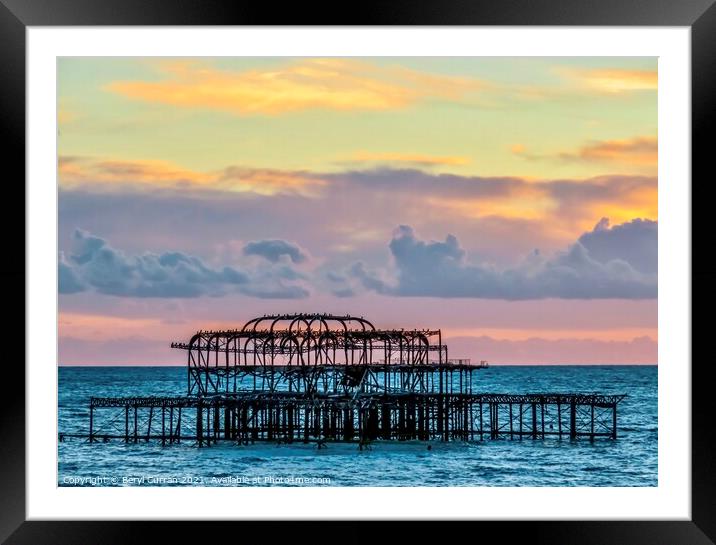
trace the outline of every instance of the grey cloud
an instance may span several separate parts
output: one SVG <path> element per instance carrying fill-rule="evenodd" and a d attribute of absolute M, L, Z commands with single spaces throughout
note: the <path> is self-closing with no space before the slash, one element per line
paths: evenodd
<path fill-rule="evenodd" d="M 384 281 L 378 277 L 375 273 L 367 270 L 362 262 L 356 262 L 349 271 L 351 276 L 359 280 L 362 285 L 367 289 L 383 294 L 390 294 L 392 291 L 391 287 Z"/>
<path fill-rule="evenodd" d="M 513 191 L 528 184 L 524 180 L 514 177 L 469 177 L 450 174 L 435 174 L 415 169 L 378 168 L 367 170 L 357 170 L 334 174 L 324 174 L 323 178 L 336 181 L 342 184 L 356 186 L 375 191 L 406 192 L 413 194 L 419 194 L 423 192 L 445 196 L 455 196 L 468 195 L 474 197 L 506 197 Z"/>
<path fill-rule="evenodd" d="M 166 248 L 180 239 L 184 252 L 203 256 L 209 241 L 222 241 L 230 234 L 239 233 L 244 241 L 280 240 L 300 240 L 303 253 L 344 262 L 346 250 L 334 250 L 341 243 L 360 256 L 353 259 L 373 263 L 384 255 L 384 242 L 397 223 L 404 223 L 429 233 L 460 233 L 461 240 L 473 256 L 477 252 L 495 262 L 508 263 L 536 246 L 554 249 L 554 233 L 562 230 L 548 227 L 570 228 L 603 206 L 607 208 L 613 203 L 625 203 L 657 187 L 656 178 L 618 176 L 573 180 L 530 182 L 513 177 L 495 178 L 430 174 L 414 170 L 384 169 L 320 175 L 327 183 L 320 199 L 306 199 L 293 195 L 262 196 L 251 193 L 200 192 L 196 187 L 182 192 L 159 189 L 150 192 L 126 188 L 124 192 L 110 193 L 98 188 L 59 189 L 59 247 L 66 246 L 76 226 L 102 234 L 129 253 L 141 253 L 146 247 Z M 556 206 L 550 217 L 552 225 L 543 220 L 501 217 L 480 206 L 481 200 L 501 200 L 508 205 L 513 198 L 535 200 Z M 440 211 L 441 201 L 431 213 L 426 213 L 427 197 L 454 203 L 474 200 L 475 217 L 448 209 Z M 379 238 L 357 237 L 370 231 L 381 233 Z M 348 225 L 355 236 L 345 240 Z M 466 238 L 468 233 L 484 233 L 479 237 Z M 514 242 L 509 245 L 502 243 L 506 237 Z"/>
<path fill-rule="evenodd" d="M 249 278 L 244 272 L 228 267 L 217 269 L 210 268 L 198 258 L 178 252 L 169 252 L 161 254 L 146 253 L 138 256 L 128 256 L 108 245 L 105 240 L 79 229 L 74 232 L 75 252 L 64 265 L 77 278 L 81 278 L 86 287 L 107 295 L 143 297 L 195 297 L 203 295 L 220 295 L 228 285 L 236 285 L 248 282 Z M 66 293 L 72 286 L 67 269 L 60 278 L 60 293 Z M 61 262 L 60 271 L 64 268 Z"/>
<path fill-rule="evenodd" d="M 346 298 L 356 296 L 356 291 L 350 286 L 350 279 L 349 275 L 340 274 L 334 271 L 329 270 L 324 272 L 323 276 L 330 282 L 328 288 L 331 294 L 340 298 Z M 358 265 L 357 263 L 354 267 Z"/>
<path fill-rule="evenodd" d="M 298 264 L 306 261 L 307 256 L 303 250 L 295 244 L 282 240 L 262 240 L 250 242 L 243 248 L 243 253 L 248 256 L 253 255 L 262 257 L 273 263 L 278 262 L 282 256 L 287 256 L 294 263 Z"/>
<path fill-rule="evenodd" d="M 310 296 L 310 292 L 302 285 L 296 282 L 308 280 L 307 276 L 288 265 L 279 263 L 261 264 L 250 271 L 251 281 L 240 287 L 240 291 L 246 295 L 264 299 L 302 299 Z"/>
<path fill-rule="evenodd" d="M 302 299 L 309 296 L 310 292 L 301 286 L 297 285 L 286 285 L 280 284 L 275 286 L 247 286 L 241 290 L 244 294 L 263 299 Z"/>
<path fill-rule="evenodd" d="M 80 279 L 70 264 L 67 263 L 64 255 L 61 251 L 58 262 L 58 291 L 62 294 L 69 294 L 78 293 L 84 291 L 87 287 Z"/>
<path fill-rule="evenodd" d="M 306 280 L 307 276 L 299 271 L 289 266 L 280 266 L 272 268 L 273 274 L 278 278 L 285 280 Z"/>
<path fill-rule="evenodd" d="M 380 293 L 404 296 L 467 297 L 515 300 L 549 298 L 583 299 L 606 298 L 644 299 L 657 297 L 657 275 L 649 267 L 648 252 L 633 248 L 645 244 L 656 247 L 656 225 L 633 222 L 609 229 L 602 221 L 592 233 L 585 234 L 565 251 L 546 259 L 537 250 L 515 268 L 499 270 L 486 264 L 471 264 L 455 236 L 448 235 L 444 241 L 424 241 L 419 239 L 410 226 L 399 226 L 389 245 L 397 273 L 392 283 L 386 283 L 375 274 L 367 271 L 362 263 L 355 263 L 350 272 L 366 289 Z"/>
<path fill-rule="evenodd" d="M 347 288 L 341 288 L 333 290 L 330 292 L 335 296 L 341 298 L 345 298 L 352 297 L 356 295 L 356 292 L 351 288 L 345 287 Z"/>
<path fill-rule="evenodd" d="M 325 277 L 332 282 L 338 283 L 342 283 L 346 281 L 346 277 L 344 275 L 337 273 L 333 271 L 328 271 L 325 273 Z"/>
<path fill-rule="evenodd" d="M 220 296 L 232 290 L 254 297 L 267 298 L 299 298 L 308 296 L 308 292 L 300 286 L 284 284 L 284 280 L 295 280 L 303 277 L 286 266 L 273 270 L 261 271 L 243 270 L 228 266 L 214 268 L 206 264 L 199 258 L 179 252 L 166 252 L 161 254 L 147 253 L 131 256 L 110 246 L 104 239 L 78 229 L 73 235 L 74 253 L 68 257 L 61 253 L 58 266 L 59 292 L 67 294 L 90 290 L 113 296 L 184 298 L 204 296 Z"/>
<path fill-rule="evenodd" d="M 593 258 L 601 262 L 616 260 L 626 261 L 637 270 L 643 273 L 656 273 L 658 264 L 657 222 L 644 219 L 635 219 L 629 222 L 609 228 L 609 222 L 608 218 L 602 218 L 593 231 L 583 234 L 579 239 L 580 244 L 585 247 Z"/>
<path fill-rule="evenodd" d="M 636 176 L 618 175 L 600 176 L 584 179 L 564 179 L 546 180 L 536 183 L 517 177 L 488 177 L 430 173 L 415 169 L 378 168 L 373 170 L 351 171 L 333 174 L 323 174 L 323 178 L 337 182 L 344 189 L 349 186 L 376 191 L 417 195 L 437 195 L 448 198 L 508 198 L 519 195 L 526 190 L 530 194 L 537 191 L 557 202 L 560 209 L 566 211 L 576 206 L 581 207 L 586 202 L 620 199 L 632 192 L 657 187 L 657 178 L 648 176 Z"/>

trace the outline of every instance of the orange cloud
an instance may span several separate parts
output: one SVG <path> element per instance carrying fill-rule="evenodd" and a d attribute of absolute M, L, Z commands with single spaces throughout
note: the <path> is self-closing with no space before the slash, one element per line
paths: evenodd
<path fill-rule="evenodd" d="M 636 218 L 658 220 L 658 185 L 655 176 L 610 175 L 576 180 L 553 180 L 517 178 L 472 178 L 455 175 L 437 175 L 426 172 L 379 169 L 362 171 L 356 178 L 352 173 L 319 173 L 233 166 L 208 172 L 189 169 L 164 161 L 97 160 L 90 158 L 62 156 L 57 164 L 62 188 L 90 187 L 102 191 L 139 191 L 159 189 L 187 192 L 199 195 L 211 192 L 244 193 L 267 196 L 278 195 L 295 195 L 307 198 L 333 199 L 339 193 L 344 200 L 348 192 L 357 191 L 356 199 L 367 186 L 373 192 L 395 192 L 404 212 L 428 209 L 436 217 L 464 218 L 468 220 L 496 218 L 540 223 L 539 230 L 554 240 L 571 240 L 576 233 L 588 232 L 601 217 L 609 217 L 616 224 Z M 611 142 L 591 145 L 584 155 L 612 158 L 616 150 L 641 148 L 639 143 L 626 145 Z M 350 245 L 364 243 L 361 237 L 378 238 L 383 235 L 365 226 L 360 236 L 347 235 Z"/>
<path fill-rule="evenodd" d="M 639 136 L 629 139 L 620 139 L 589 142 L 576 150 L 557 153 L 536 154 L 531 152 L 522 144 L 516 144 L 510 147 L 510 152 L 519 157 L 530 160 L 541 160 L 586 161 L 595 163 L 612 164 L 634 167 L 647 167 L 640 169 L 655 173 L 658 165 L 658 138 L 649 136 Z"/>
<path fill-rule="evenodd" d="M 559 157 L 566 160 L 590 161 L 602 163 L 618 163 L 624 165 L 653 167 L 655 171 L 658 164 L 659 147 L 657 137 L 645 136 L 641 136 L 625 140 L 606 140 L 590 143 L 575 152 L 561 153 Z"/>
<path fill-rule="evenodd" d="M 304 59 L 282 67 L 259 70 L 236 71 L 222 70 L 194 61 L 177 61 L 161 64 L 160 69 L 167 77 L 159 81 L 118 81 L 110 83 L 105 89 L 133 99 L 191 108 L 203 108 L 226 111 L 236 114 L 279 114 L 310 109 L 324 109 L 344 111 L 385 110 L 403 108 L 425 98 L 458 99 L 483 87 L 480 82 L 471 78 L 426 74 L 403 68 L 385 68 L 352 59 Z"/>
<path fill-rule="evenodd" d="M 427 196 L 423 198 L 428 205 L 437 209 L 443 209 L 446 213 L 454 216 L 474 219 L 492 217 L 521 220 L 544 220 L 550 217 L 559 206 L 559 202 L 551 195 L 549 184 L 531 183 L 520 180 L 515 183 L 510 184 L 507 191 L 491 195 L 480 195 L 458 194 L 447 196 Z"/>
<path fill-rule="evenodd" d="M 178 167 L 168 162 L 155 160 L 133 161 L 126 161 L 112 160 L 110 161 L 102 161 L 92 165 L 94 171 L 101 174 L 105 180 L 112 181 L 134 180 L 142 183 L 157 184 L 164 182 L 187 181 L 193 183 L 200 184 L 213 181 L 214 176 Z"/>
<path fill-rule="evenodd" d="M 469 219 L 497 218 L 538 222 L 540 231 L 554 240 L 572 240 L 575 234 L 591 230 L 600 218 L 608 217 L 615 223 L 622 223 L 638 218 L 658 220 L 658 185 L 655 178 L 644 176 L 602 176 L 580 180 L 543 180 L 529 181 L 522 179 L 509 185 L 509 190 L 492 194 L 475 195 L 468 192 L 441 195 L 432 193 L 420 197 L 421 203 L 440 214 Z"/>
<path fill-rule="evenodd" d="M 658 221 L 658 186 L 655 178 L 635 177 L 631 179 L 625 179 L 617 184 L 611 182 L 609 176 L 590 179 L 597 193 L 593 197 L 580 202 L 572 200 L 561 203 L 561 211 L 567 220 L 572 219 L 572 224 L 568 220 L 564 225 L 571 225 L 572 230 L 585 232 L 593 228 L 595 221 L 602 217 L 608 217 L 613 224 L 620 224 L 636 218 L 648 219 L 654 221 Z"/>
<path fill-rule="evenodd" d="M 658 86 L 658 71 L 644 70 L 610 69 L 583 69 L 561 68 L 556 71 L 579 85 L 594 91 L 611 94 L 636 91 L 649 91 L 656 90 Z"/>
<path fill-rule="evenodd" d="M 641 187 L 625 191 L 621 199 L 617 201 L 607 201 L 590 203 L 586 208 L 587 216 L 596 217 L 600 215 L 605 217 L 609 217 L 614 224 L 623 223 L 634 218 L 641 218 L 653 220 L 658 220 L 658 191 L 656 187 Z M 581 225 L 586 228 L 588 226 L 585 220 Z"/>
<path fill-rule="evenodd" d="M 319 177 L 308 173 L 267 169 L 261 169 L 237 167 L 228 167 L 222 171 L 217 181 L 217 188 L 231 191 L 250 192 L 268 196 L 278 194 L 299 194 L 306 197 L 315 197 L 319 195 L 322 187 L 326 186 L 326 182 Z"/>
<path fill-rule="evenodd" d="M 658 162 L 658 142 L 656 137 L 637 137 L 632 139 L 622 140 L 610 140 L 593 142 L 584 146 L 576 153 L 567 153 L 559 154 L 563 159 L 578 159 L 602 162 L 612 162 L 656 167 Z"/>
<path fill-rule="evenodd" d="M 204 172 L 183 168 L 166 161 L 146 160 L 136 161 L 114 160 L 97 160 L 74 157 L 60 157 L 58 164 L 60 186 L 68 188 L 87 185 L 102 186 L 108 189 L 127 186 L 178 189 L 199 189 L 212 191 L 247 192 L 263 195 L 288 194 L 296 194 L 308 197 L 317 196 L 325 181 L 316 176 L 300 172 L 238 167 L 228 167 L 220 171 Z"/>
<path fill-rule="evenodd" d="M 136 184 L 157 185 L 170 184 L 184 182 L 194 184 L 204 184 L 213 180 L 216 176 L 182 168 L 165 161 L 149 160 L 128 161 L 122 160 L 96 160 L 78 157 L 60 157 L 58 161 L 59 176 L 61 185 L 66 186 L 81 185 L 87 183 L 116 184 L 129 183 Z"/>
<path fill-rule="evenodd" d="M 458 166 L 465 165 L 470 163 L 470 159 L 465 157 L 457 156 L 437 156 L 421 154 L 399 153 L 389 153 L 360 151 L 353 154 L 350 159 L 351 162 L 368 162 L 391 163 L 408 163 L 420 166 L 434 166 L 438 165 L 453 166 Z"/>

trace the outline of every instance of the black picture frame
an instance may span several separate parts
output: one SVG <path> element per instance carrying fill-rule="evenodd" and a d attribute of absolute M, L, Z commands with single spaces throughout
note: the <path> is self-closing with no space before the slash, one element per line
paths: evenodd
<path fill-rule="evenodd" d="M 0 395 L 0 541 L 9 544 L 104 544 L 188 540 L 218 540 L 223 532 L 241 539 L 227 523 L 207 522 L 25 521 L 25 375 L 18 351 L 25 353 L 17 331 L 18 316 L 25 317 L 25 299 L 20 286 L 25 286 L 24 237 L 17 236 L 18 224 L 24 225 L 24 189 L 19 180 L 25 180 L 25 31 L 28 26 L 137 25 L 443 25 L 472 25 L 683 26 L 692 28 L 692 180 L 701 180 L 701 185 L 692 182 L 692 249 L 702 249 L 692 254 L 692 290 L 699 289 L 692 307 L 692 346 L 699 332 L 706 335 L 710 320 L 695 320 L 698 308 L 706 318 L 714 305 L 716 258 L 705 243 L 710 230 L 703 214 L 696 214 L 697 208 L 708 206 L 706 174 L 711 151 L 708 136 L 713 130 L 716 113 L 716 9 L 715 0 L 477 0 L 431 0 L 418 3 L 405 1 L 324 5 L 254 3 L 202 0 L 0 0 L 0 115 L 4 136 L 4 210 L 0 217 L 9 263 L 0 269 L 6 300 L 12 304 L 13 325 L 4 338 L 13 344 L 4 353 Z M 706 544 L 716 542 L 716 457 L 712 453 L 716 428 L 713 424 L 709 360 L 692 356 L 693 364 L 683 361 L 685 373 L 691 365 L 692 387 L 692 515 L 690 521 L 513 521 L 469 523 L 478 527 L 452 530 L 447 536 L 441 527 L 431 529 L 446 539 L 456 531 L 475 532 L 475 540 L 487 535 L 499 536 L 500 542 L 564 544 Z M 342 528 L 307 528 L 319 522 L 271 525 L 270 541 L 338 539 L 342 542 L 365 543 L 387 533 L 378 522 L 346 522 Z M 428 536 L 424 523 L 412 523 L 400 527 L 402 541 Z M 267 531 L 253 523 L 241 522 L 241 536 Z"/>

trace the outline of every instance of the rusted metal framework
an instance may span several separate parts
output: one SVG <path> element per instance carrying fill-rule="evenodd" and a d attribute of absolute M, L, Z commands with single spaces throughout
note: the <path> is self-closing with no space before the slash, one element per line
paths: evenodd
<path fill-rule="evenodd" d="M 349 394 L 366 393 L 462 391 L 472 386 L 471 373 L 477 368 L 467 360 L 451 361 L 439 330 L 378 329 L 369 321 L 361 317 L 320 314 L 280 314 L 251 319 L 240 329 L 197 332 L 188 343 L 174 342 L 171 347 L 187 350 L 188 395 L 208 395 L 263 391 L 276 392 L 283 391 L 311 394 Z"/>
<path fill-rule="evenodd" d="M 89 434 L 60 434 L 60 439 L 81 435 L 91 442 L 121 439 L 127 443 L 160 439 L 163 445 L 190 440 L 203 447 L 224 440 L 245 444 L 257 441 L 302 442 L 355 441 L 362 447 L 376 440 L 452 440 L 576 438 L 617 438 L 617 406 L 625 396 L 570 393 L 503 394 L 473 392 L 474 372 L 487 366 L 484 361 L 477 365 L 466 359 L 450 360 L 440 330 L 379 329 L 362 317 L 321 314 L 280 314 L 251 319 L 240 329 L 198 332 L 186 343 L 172 343 L 172 347 L 187 351 L 187 395 L 172 397 L 91 398 L 89 406 Z"/>
<path fill-rule="evenodd" d="M 117 439 L 132 443 L 155 440 L 168 444 L 190 441 L 207 447 L 220 441 L 230 441 L 240 444 L 268 441 L 288 443 L 318 441 L 353 441 L 365 445 L 376 440 L 432 440 L 537 439 L 617 438 L 617 406 L 624 395 L 572 394 L 422 394 L 314 397 L 283 393 L 253 393 L 237 396 L 209 396 L 110 398 L 91 398 L 89 441 L 102 442 Z M 72 435 L 64 434 L 61 439 Z"/>

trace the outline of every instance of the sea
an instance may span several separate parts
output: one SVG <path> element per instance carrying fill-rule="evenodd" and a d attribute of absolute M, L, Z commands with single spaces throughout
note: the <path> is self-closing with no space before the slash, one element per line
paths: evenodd
<path fill-rule="evenodd" d="M 91 443 L 76 437 L 58 441 L 58 486 L 371 486 L 566 487 L 654 487 L 658 485 L 658 460 L 657 367 L 620 365 L 560 366 L 521 366 L 493 365 L 474 374 L 473 392 L 524 393 L 546 392 L 628 394 L 618 407 L 618 439 L 575 440 L 551 438 L 541 440 L 504 438 L 472 442 L 375 441 L 370 449 L 360 450 L 356 444 L 330 443 L 324 448 L 302 443 L 237 445 L 226 442 L 200 449 L 189 441 L 162 447 L 157 441 L 131 443 L 115 440 L 105 443 Z M 58 433 L 88 433 L 90 396 L 182 396 L 186 391 L 186 367 L 63 367 L 58 367 Z"/>

